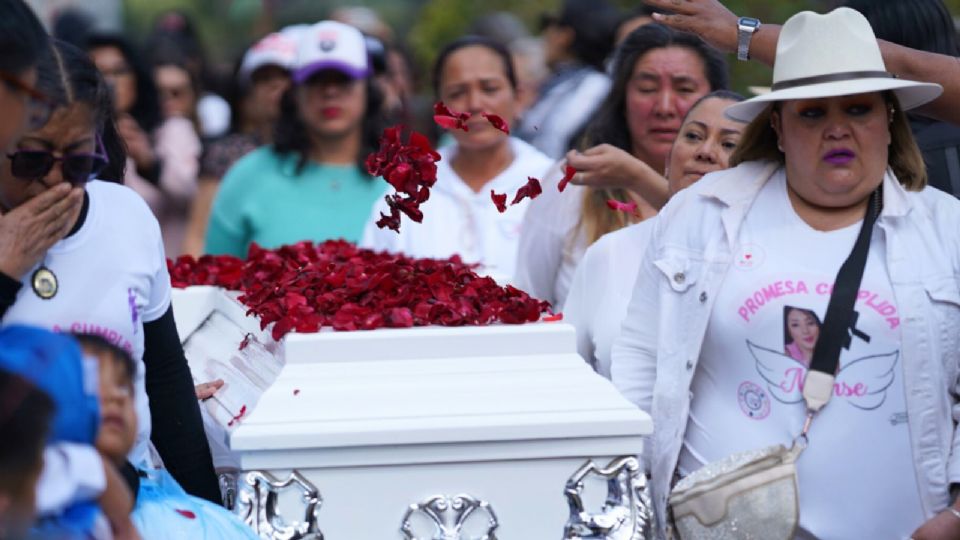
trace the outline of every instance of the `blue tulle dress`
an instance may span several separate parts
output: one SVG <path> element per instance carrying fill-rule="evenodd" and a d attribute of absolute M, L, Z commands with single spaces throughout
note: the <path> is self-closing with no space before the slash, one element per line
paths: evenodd
<path fill-rule="evenodd" d="M 226 509 L 203 499 L 188 495 L 166 470 L 141 471 L 140 487 L 132 519 L 144 540 L 260 540 L 257 535 Z"/>

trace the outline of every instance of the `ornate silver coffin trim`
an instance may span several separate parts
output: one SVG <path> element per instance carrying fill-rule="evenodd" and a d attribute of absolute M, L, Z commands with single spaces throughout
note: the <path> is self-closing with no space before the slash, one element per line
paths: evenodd
<path fill-rule="evenodd" d="M 645 480 L 638 461 L 634 456 L 625 456 L 614 459 L 604 468 L 599 467 L 590 459 L 568 479 L 564 492 L 570 509 L 570 515 L 564 530 L 564 540 L 641 540 L 647 537 L 651 521 L 651 506 Z M 585 479 L 593 474 L 605 478 L 607 482 L 607 497 L 599 514 L 588 513 L 584 507 L 582 497 Z"/>
<path fill-rule="evenodd" d="M 318 529 L 316 513 L 322 503 L 322 499 L 317 489 L 297 471 L 293 471 L 285 481 L 279 481 L 267 471 L 249 471 L 241 473 L 235 511 L 234 512 L 263 539 L 278 540 L 323 540 L 323 535 Z M 278 499 L 282 491 L 299 488 L 304 508 L 303 521 L 287 521 L 278 510 Z"/>
<path fill-rule="evenodd" d="M 467 494 L 461 494 L 451 497 L 438 495 L 419 503 L 410 505 L 404 515 L 401 524 L 400 530 L 406 540 L 497 540 L 494 531 L 499 525 L 496 515 L 488 502 L 477 499 Z M 466 537 L 464 530 L 468 519 L 479 513 L 486 516 L 486 522 L 487 528 L 483 535 L 478 537 Z M 412 519 L 417 514 L 425 516 L 431 521 L 435 529 L 430 536 L 416 536 Z"/>

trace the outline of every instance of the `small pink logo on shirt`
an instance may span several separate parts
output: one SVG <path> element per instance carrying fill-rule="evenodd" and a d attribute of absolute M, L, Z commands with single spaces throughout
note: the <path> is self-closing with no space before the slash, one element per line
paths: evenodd
<path fill-rule="evenodd" d="M 738 402 L 743 413 L 750 418 L 757 420 L 762 420 L 769 416 L 771 409 L 771 402 L 766 392 L 760 386 L 749 381 L 745 381 L 738 387 Z"/>
<path fill-rule="evenodd" d="M 741 247 L 735 261 L 735 265 L 742 270 L 751 270 L 762 265 L 765 259 L 765 252 L 759 245 L 753 244 L 746 244 Z"/>

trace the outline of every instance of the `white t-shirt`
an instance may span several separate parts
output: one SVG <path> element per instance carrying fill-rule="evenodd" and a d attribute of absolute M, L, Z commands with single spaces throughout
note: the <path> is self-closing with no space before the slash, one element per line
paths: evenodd
<path fill-rule="evenodd" d="M 651 238 L 655 217 L 604 235 L 588 248 L 576 269 L 563 310 L 565 321 L 576 327 L 578 352 L 599 373 L 610 380 L 611 350 L 614 341 L 619 335 L 622 322 L 625 317 L 643 255 Z"/>
<path fill-rule="evenodd" d="M 456 151 L 456 145 L 439 149 L 442 160 L 438 162 L 437 181 L 431 191 L 430 199 L 421 206 L 424 215 L 423 222 L 419 224 L 402 215 L 399 234 L 389 229 L 379 229 L 376 224 L 381 212 L 389 215 L 389 210 L 384 200 L 375 206 L 366 226 L 361 243 L 361 247 L 402 253 L 413 257 L 436 258 L 448 258 L 458 253 L 466 263 L 481 263 L 483 272 L 502 282 L 513 277 L 522 221 L 529 202 L 528 198 L 500 214 L 491 198 L 490 191 L 506 194 L 509 205 L 518 189 L 527 183 L 529 176 L 541 179 L 552 163 L 549 159 L 531 146 L 515 138 L 510 138 L 514 159 L 508 168 L 487 183 L 479 193 L 473 191 L 452 169 L 451 163 Z"/>
<path fill-rule="evenodd" d="M 759 193 L 740 230 L 735 258 L 711 314 L 700 361 L 692 383 L 692 404 L 679 461 L 680 474 L 688 474 L 705 464 L 735 453 L 779 443 L 788 445 L 801 430 L 806 415 L 800 388 L 809 364 L 805 350 L 814 346 L 837 272 L 849 254 L 860 229 L 860 223 L 832 232 L 817 232 L 799 218 L 788 199 L 784 174 L 774 176 Z M 918 492 L 904 392 L 898 309 L 886 271 L 884 237 L 879 227 L 874 233 L 856 307 L 859 317 L 856 328 L 869 336 L 869 342 L 854 335 L 850 349 L 842 351 L 833 396 L 812 424 L 808 447 L 798 460 L 800 499 L 800 538 L 906 538 L 925 521 Z"/>
<path fill-rule="evenodd" d="M 538 298 L 548 301 L 557 309 L 564 304 L 575 271 L 588 245 L 582 230 L 578 226 L 581 217 L 583 201 L 587 188 L 569 183 L 563 192 L 559 192 L 557 186 L 563 175 L 562 168 L 563 162 L 559 162 L 550 169 L 543 185 L 544 193 L 531 203 L 523 222 L 523 233 L 520 239 L 518 257 L 514 280 L 517 287 Z"/>
<path fill-rule="evenodd" d="M 151 426 L 149 405 L 144 382 L 144 324 L 160 318 L 170 306 L 171 290 L 159 225 L 143 199 L 132 190 L 121 185 L 94 180 L 86 186 L 90 206 L 84 223 L 75 234 L 57 243 L 48 250 L 44 263 L 57 277 L 59 285 L 56 295 L 48 300 L 41 299 L 31 288 L 32 270 L 26 274 L 16 300 L 4 317 L 3 324 L 26 324 L 49 328 L 59 332 L 96 334 L 129 352 L 137 363 L 135 383 L 135 404 L 138 426 L 136 443 L 128 457 L 133 464 L 141 464 L 146 457 Z"/>

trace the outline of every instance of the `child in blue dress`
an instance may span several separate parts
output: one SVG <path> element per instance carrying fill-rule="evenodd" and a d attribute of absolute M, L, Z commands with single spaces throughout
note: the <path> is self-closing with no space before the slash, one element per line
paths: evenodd
<path fill-rule="evenodd" d="M 144 540 L 181 540 L 188 539 L 225 540 L 257 540 L 258 536 L 225 508 L 187 494 L 167 471 L 136 463 L 139 482 L 132 519 Z M 97 336 L 79 335 L 78 339 L 86 355 L 99 360 L 100 413 L 101 421 L 95 444 L 99 452 L 119 468 L 126 467 L 126 458 L 135 441 L 137 431 L 133 387 L 135 364 L 127 352 Z"/>

